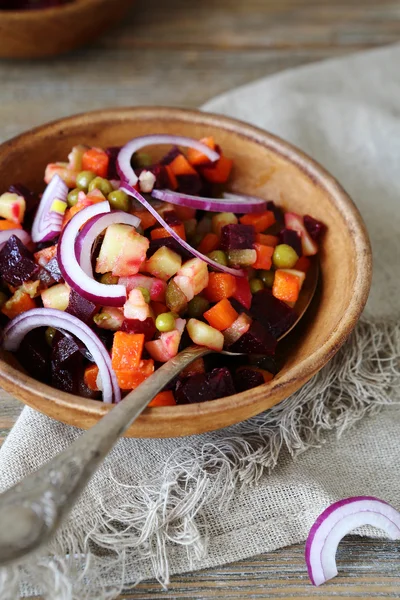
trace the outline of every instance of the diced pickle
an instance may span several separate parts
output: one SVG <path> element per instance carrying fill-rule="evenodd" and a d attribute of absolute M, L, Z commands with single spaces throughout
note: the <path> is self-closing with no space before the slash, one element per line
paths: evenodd
<path fill-rule="evenodd" d="M 250 266 L 255 263 L 257 259 L 257 255 L 255 249 L 241 249 L 237 250 L 228 250 L 228 259 L 229 265 L 234 266 Z"/>
<path fill-rule="evenodd" d="M 171 311 L 180 315 L 184 313 L 187 309 L 188 303 L 185 295 L 175 282 L 172 280 L 167 284 L 166 297 L 166 303 L 168 307 Z"/>

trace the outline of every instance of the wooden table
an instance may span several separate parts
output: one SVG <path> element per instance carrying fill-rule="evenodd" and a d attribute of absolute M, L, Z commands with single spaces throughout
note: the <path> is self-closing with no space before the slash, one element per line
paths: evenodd
<path fill-rule="evenodd" d="M 97 92 L 76 97 L 76 112 L 112 104 L 164 104 L 195 107 L 217 94 L 260 77 L 294 66 L 398 41 L 400 36 L 400 8 L 397 0 L 295 0 L 203 0 L 197 3 L 186 0 L 137 0 L 129 18 L 118 28 L 107 33 L 92 47 L 61 59 L 52 65 L 54 76 L 61 78 L 76 67 L 78 86 L 92 86 Z M 305 569 L 302 544 L 227 566 L 175 577 L 167 594 L 154 582 L 140 584 L 127 598 L 187 598 L 318 598 L 326 600 L 336 598 L 400 598 L 400 578 L 398 574 L 399 551 L 396 543 L 369 540 L 352 537 L 342 543 L 338 555 L 339 570 L 344 574 L 321 588 L 314 588 L 309 584 Z M 56 104 L 30 103 L 29 110 L 21 110 L 17 125 L 13 123 L 14 98 L 4 93 L 2 97 L 1 113 L 5 124 L 9 110 L 9 134 L 46 120 L 48 109 L 53 117 L 65 114 L 62 102 Z M 49 65 L 42 61 L 33 67 L 24 63 L 5 66 L 7 77 L 15 80 L 16 91 L 29 89 L 30 82 L 48 72 Z M 1 393 L 0 434 L 2 441 L 21 410 L 20 403 Z M 112 77 L 104 75 L 111 65 Z M 24 103 L 24 95 L 19 93 L 19 102 Z M 122 89 L 125 95 L 122 99 L 117 92 Z"/>

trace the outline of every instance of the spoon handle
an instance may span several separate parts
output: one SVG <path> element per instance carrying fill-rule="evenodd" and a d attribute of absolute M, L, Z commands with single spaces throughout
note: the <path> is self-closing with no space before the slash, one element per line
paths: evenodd
<path fill-rule="evenodd" d="M 136 389 L 131 392 L 93 427 L 84 433 L 69 447 L 35 472 L 26 477 L 19 483 L 0 495 L 0 566 L 18 559 L 35 550 L 50 539 L 65 517 L 72 508 L 86 484 L 120 437 L 160 391 L 188 365 L 196 359 L 210 353 L 208 348 L 193 346 L 186 349 L 162 366 Z"/>

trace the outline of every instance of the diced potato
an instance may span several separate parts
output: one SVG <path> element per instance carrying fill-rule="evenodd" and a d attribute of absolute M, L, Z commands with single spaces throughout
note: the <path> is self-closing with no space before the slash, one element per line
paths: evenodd
<path fill-rule="evenodd" d="M 223 348 L 224 342 L 224 337 L 222 333 L 214 328 L 196 319 L 191 318 L 187 324 L 187 330 L 190 337 L 193 342 L 198 345 L 207 347 L 220 352 Z"/>
<path fill-rule="evenodd" d="M 209 276 L 207 265 L 205 262 L 198 258 L 194 258 L 184 263 L 173 280 L 176 284 L 184 293 L 188 301 L 192 300 L 194 296 L 198 294 L 208 286 Z"/>
<path fill-rule="evenodd" d="M 96 264 L 96 272 L 101 274 L 111 271 L 114 276 L 126 277 L 137 273 L 146 257 L 146 253 L 149 246 L 149 241 L 144 237 L 137 233 L 133 227 L 129 225 L 115 223 L 111 225 L 107 228 Z"/>
<path fill-rule="evenodd" d="M 126 319 L 136 319 L 140 321 L 144 321 L 151 316 L 149 304 L 146 303 L 145 299 L 141 290 L 139 289 L 133 289 L 129 294 L 128 299 L 124 305 L 123 312 Z"/>
<path fill-rule="evenodd" d="M 17 224 L 22 223 L 24 216 L 26 207 L 26 203 L 24 198 L 14 193 L 6 192 L 0 196 L 0 217 L 12 221 Z"/>
<path fill-rule="evenodd" d="M 57 284 L 43 291 L 41 294 L 42 301 L 45 308 L 57 309 L 60 310 L 65 311 L 68 306 L 69 302 L 70 289 L 67 284 Z"/>
<path fill-rule="evenodd" d="M 212 230 L 216 235 L 220 236 L 222 227 L 226 225 L 233 224 L 237 224 L 238 220 L 234 213 L 227 212 L 219 213 L 212 216 Z"/>
<path fill-rule="evenodd" d="M 149 273 L 158 278 L 166 281 L 178 272 L 181 267 L 182 261 L 181 256 L 169 248 L 165 246 L 159 248 L 153 255 L 151 258 L 146 261 L 146 269 Z"/>
<path fill-rule="evenodd" d="M 118 331 L 121 327 L 124 320 L 124 316 L 123 312 L 121 308 L 115 307 L 102 307 L 101 312 L 94 316 L 94 321 L 98 327 L 104 329 L 114 331 Z"/>

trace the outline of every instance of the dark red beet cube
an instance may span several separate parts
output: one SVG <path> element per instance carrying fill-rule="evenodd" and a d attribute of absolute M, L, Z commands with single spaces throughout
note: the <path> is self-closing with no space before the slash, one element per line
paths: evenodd
<path fill-rule="evenodd" d="M 213 369 L 210 373 L 202 373 L 193 375 L 182 381 L 178 380 L 175 390 L 175 396 L 178 404 L 197 403 L 216 399 L 227 396 L 232 395 L 236 392 L 231 374 L 226 367 Z"/>
<path fill-rule="evenodd" d="M 221 232 L 221 241 L 220 243 L 221 249 L 225 251 L 237 249 L 251 249 L 254 247 L 255 237 L 255 230 L 252 225 L 234 224 L 229 224 L 222 227 Z"/>
<path fill-rule="evenodd" d="M 290 246 L 295 250 L 296 254 L 300 257 L 302 256 L 302 245 L 300 235 L 296 231 L 289 229 L 284 228 L 280 233 L 280 244 L 286 244 Z"/>
<path fill-rule="evenodd" d="M 277 342 L 273 335 L 260 323 L 257 321 L 253 320 L 249 330 L 245 333 L 233 344 L 229 346 L 229 351 L 236 352 L 240 352 L 248 355 L 253 354 L 270 355 L 274 354 L 276 348 Z"/>
<path fill-rule="evenodd" d="M 24 338 L 17 352 L 17 358 L 26 371 L 36 379 L 43 382 L 49 382 L 51 372 L 50 368 L 51 350 L 50 346 L 46 343 L 45 334 L 46 328 L 38 328 L 29 332 Z"/>
<path fill-rule="evenodd" d="M 107 178 L 114 180 L 119 180 L 120 178 L 117 169 L 117 158 L 120 151 L 122 147 L 117 146 L 113 147 L 106 148 L 106 154 L 108 155 L 109 159 Z"/>
<path fill-rule="evenodd" d="M 187 194 L 192 195 L 202 195 L 203 187 L 203 183 L 199 175 L 192 173 L 194 174 L 180 175 L 176 177 L 178 185 L 177 191 Z"/>
<path fill-rule="evenodd" d="M 53 257 L 46 265 L 44 268 L 50 275 L 54 281 L 56 283 L 60 283 L 64 281 L 63 278 L 59 265 L 57 258 L 58 257 Z"/>
<path fill-rule="evenodd" d="M 17 237 L 12 235 L 3 248 L 0 253 L 0 275 L 5 282 L 15 287 L 22 285 L 25 281 L 38 279 L 40 269 L 38 265 L 34 262 L 33 255 Z"/>
<path fill-rule="evenodd" d="M 178 156 L 182 154 L 178 147 L 174 146 L 159 162 L 159 164 L 164 165 L 168 165 Z"/>
<path fill-rule="evenodd" d="M 271 291 L 265 288 L 254 294 L 250 311 L 253 316 L 268 330 L 276 340 L 295 323 L 297 316 L 294 310 L 286 304 L 273 296 Z"/>
<path fill-rule="evenodd" d="M 272 211 L 274 214 L 275 218 L 278 223 L 283 224 L 284 222 L 284 215 L 283 210 L 272 201 L 268 201 L 266 206 L 267 210 Z"/>
<path fill-rule="evenodd" d="M 323 234 L 325 232 L 326 228 L 325 224 L 319 221 L 308 215 L 305 215 L 303 220 L 307 231 L 313 240 L 318 242 Z"/>
<path fill-rule="evenodd" d="M 60 332 L 57 331 L 53 339 L 52 349 L 52 361 L 56 367 L 63 367 L 71 361 L 75 361 L 78 357 L 80 359 L 83 355 L 81 351 L 84 350 L 84 346 L 71 335 L 64 335 Z"/>
<path fill-rule="evenodd" d="M 33 221 L 39 202 L 39 196 L 35 193 L 30 190 L 25 186 L 21 184 L 17 183 L 10 186 L 8 190 L 9 192 L 14 193 L 20 196 L 24 197 L 26 205 L 24 220 L 24 225 L 26 229 L 30 229 L 32 225 Z"/>
<path fill-rule="evenodd" d="M 143 333 L 145 336 L 145 341 L 150 341 L 153 337 L 156 332 L 156 328 L 155 323 L 153 318 L 149 317 L 142 321 L 135 319 L 125 319 L 122 324 L 121 331 L 129 333 Z"/>
<path fill-rule="evenodd" d="M 263 384 L 264 382 L 264 378 L 262 374 L 254 370 L 250 369 L 243 368 L 236 372 L 234 380 L 237 391 L 240 392 L 248 390 Z"/>
<path fill-rule="evenodd" d="M 172 211 L 167 211 L 163 213 L 163 217 L 167 224 L 171 226 L 176 226 L 181 224 L 182 222 L 178 217 L 175 211 L 171 210 Z"/>
<path fill-rule="evenodd" d="M 193 258 L 193 255 L 181 246 L 181 244 L 172 237 L 168 237 L 164 238 L 161 238 L 150 241 L 150 245 L 147 254 L 147 258 L 149 258 L 160 248 L 165 246 L 169 248 L 179 254 L 183 259 L 187 260 Z"/>
<path fill-rule="evenodd" d="M 78 318 L 82 321 L 87 324 L 91 324 L 93 320 L 94 315 L 97 310 L 97 306 L 92 302 L 84 298 L 74 290 L 71 288 L 68 307 L 67 306 L 66 312 Z"/>

